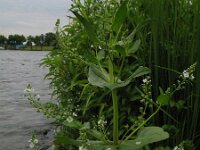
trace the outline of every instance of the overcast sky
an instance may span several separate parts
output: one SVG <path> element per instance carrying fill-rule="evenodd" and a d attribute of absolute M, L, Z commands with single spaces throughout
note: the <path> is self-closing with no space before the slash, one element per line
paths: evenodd
<path fill-rule="evenodd" d="M 70 8 L 71 0 L 0 0 L 0 34 L 6 35 L 6 36 L 10 34 L 23 34 L 27 36 L 28 35 L 36 35 L 54 31 L 55 23 L 58 18 L 61 20 L 62 25 L 67 24 L 68 20 L 66 16 L 69 12 L 68 9 Z"/>

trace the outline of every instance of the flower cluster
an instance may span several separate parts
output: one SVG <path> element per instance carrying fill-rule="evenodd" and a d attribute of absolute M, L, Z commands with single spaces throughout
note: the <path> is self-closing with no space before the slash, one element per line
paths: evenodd
<path fill-rule="evenodd" d="M 150 76 L 148 76 L 142 80 L 143 82 L 141 85 L 142 92 L 141 96 L 142 98 L 140 102 L 145 104 L 146 105 L 150 105 L 148 106 L 152 107 L 152 102 L 151 104 L 152 100 L 152 95 L 151 91 L 152 85 Z"/>
<path fill-rule="evenodd" d="M 179 77 L 179 80 L 178 78 L 177 83 L 173 84 L 171 88 L 170 86 L 165 92 L 165 93 L 169 93 L 167 94 L 171 93 L 171 94 L 175 93 L 175 92 L 186 88 L 186 86 L 188 83 L 192 84 L 192 82 L 195 78 L 194 75 L 196 63 L 195 63 L 188 68 L 183 71 Z"/>
<path fill-rule="evenodd" d="M 98 127 L 102 129 L 104 128 L 107 123 L 107 122 L 104 117 L 100 117 L 100 118 L 97 123 Z"/>
<path fill-rule="evenodd" d="M 28 142 L 30 143 L 29 146 L 32 150 L 37 150 L 37 147 L 39 146 L 37 146 L 39 142 L 38 138 L 37 140 L 36 138 L 34 133 L 33 132 L 32 137 Z"/>
<path fill-rule="evenodd" d="M 183 71 L 182 75 L 180 75 L 181 78 L 185 80 L 187 79 L 193 81 L 195 78 L 193 74 L 195 70 L 196 63 L 190 66 L 190 67 Z"/>
<path fill-rule="evenodd" d="M 27 99 L 31 102 L 29 103 L 34 106 L 37 110 L 37 112 L 43 112 L 48 118 L 52 118 L 56 120 L 57 122 L 61 122 L 65 121 L 69 122 L 69 123 L 73 121 L 76 116 L 77 118 L 78 106 L 75 109 L 73 106 L 73 99 L 68 99 L 67 102 L 67 106 L 64 106 L 59 103 L 55 104 L 55 103 L 48 102 L 44 104 L 40 102 L 40 95 L 34 93 L 35 91 L 30 84 L 29 84 L 25 90 L 24 91 L 24 95 L 29 98 Z"/>
<path fill-rule="evenodd" d="M 183 150 L 185 149 L 181 146 L 175 146 L 173 150 Z"/>
<path fill-rule="evenodd" d="M 82 145 L 80 147 L 79 145 L 79 150 L 89 150 L 87 148 Z"/>

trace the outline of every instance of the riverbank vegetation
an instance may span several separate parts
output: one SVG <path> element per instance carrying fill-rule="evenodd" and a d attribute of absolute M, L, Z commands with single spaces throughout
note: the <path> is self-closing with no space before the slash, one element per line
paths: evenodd
<path fill-rule="evenodd" d="M 10 35 L 7 37 L 3 35 L 0 35 L 0 47 L 5 48 L 3 49 L 16 50 L 35 50 L 39 51 L 44 50 L 48 51 L 53 49 L 57 47 L 57 45 L 56 34 L 51 32 L 48 33 L 34 36 L 29 35 L 31 36 L 26 37 L 23 35 L 14 34 L 16 35 Z"/>
<path fill-rule="evenodd" d="M 54 90 L 53 94 L 57 101 L 44 104 L 34 94 L 28 93 L 28 97 L 32 105 L 36 107 L 37 111 L 43 112 L 46 116 L 54 119 L 60 126 L 59 131 L 56 132 L 54 144 L 56 149 L 103 150 L 132 150 L 136 149 L 155 150 L 194 150 L 200 148 L 200 133 L 199 129 L 200 125 L 200 77 L 200 53 L 199 49 L 200 45 L 200 1 L 196 0 L 138 0 L 132 1 L 128 0 L 112 1 L 85 0 L 83 4 L 78 0 L 74 0 L 70 10 L 74 15 L 71 19 L 71 23 L 61 28 L 58 21 L 56 25 L 59 50 L 53 50 L 47 57 L 43 59 L 43 65 L 49 68 L 49 72 L 46 77 L 51 81 L 51 85 Z M 28 89 L 32 89 L 29 85 Z"/>

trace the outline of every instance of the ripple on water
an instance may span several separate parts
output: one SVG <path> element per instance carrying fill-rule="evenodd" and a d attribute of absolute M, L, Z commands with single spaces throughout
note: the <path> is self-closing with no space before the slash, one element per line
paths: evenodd
<path fill-rule="evenodd" d="M 23 91 L 28 83 L 31 83 L 37 92 L 41 94 L 41 99 L 47 100 L 51 98 L 49 94 L 50 92 L 48 88 L 48 82 L 43 80 L 44 76 L 47 72 L 47 69 L 39 67 L 40 61 L 48 52 L 30 52 L 2 50 L 0 53 L 0 139 L 1 143 L 0 146 L 0 150 L 28 150 L 28 141 L 31 137 L 32 130 L 40 131 L 49 129 L 53 127 L 50 121 L 45 118 L 42 114 L 36 112 L 34 108 L 30 105 L 27 99 L 23 96 Z M 38 137 L 42 143 L 49 143 L 46 141 L 50 139 L 48 139 L 39 132 L 37 132 Z"/>

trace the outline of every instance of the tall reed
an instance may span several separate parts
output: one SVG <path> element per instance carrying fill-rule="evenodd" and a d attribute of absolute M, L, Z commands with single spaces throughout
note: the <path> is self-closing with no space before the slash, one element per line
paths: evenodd
<path fill-rule="evenodd" d="M 142 14 L 141 20 L 136 18 L 134 24 L 139 24 L 145 20 L 149 20 L 146 26 L 139 30 L 137 36 L 139 36 L 144 44 L 141 48 L 140 55 L 142 56 L 144 62 L 151 67 L 152 71 L 153 90 L 154 100 L 159 94 L 159 86 L 164 90 L 178 80 L 179 74 L 175 71 L 181 72 L 194 63 L 197 62 L 196 75 L 196 82 L 193 86 L 189 85 L 185 91 L 181 91 L 172 96 L 172 101 L 177 105 L 169 106 L 165 108 L 164 107 L 165 113 L 160 113 L 154 121 L 154 123 L 162 125 L 167 124 L 175 125 L 177 129 L 176 136 L 172 137 L 170 142 L 167 144 L 174 145 L 184 140 L 191 140 L 195 143 L 197 147 L 200 146 L 200 141 L 198 140 L 200 133 L 198 129 L 200 125 L 199 121 L 200 117 L 200 101 L 199 97 L 200 93 L 200 65 L 199 67 L 200 59 L 200 19 L 200 1 L 196 0 L 191 1 L 189 0 L 145 0 L 140 1 L 138 0 L 136 5 L 135 16 L 139 16 Z"/>

